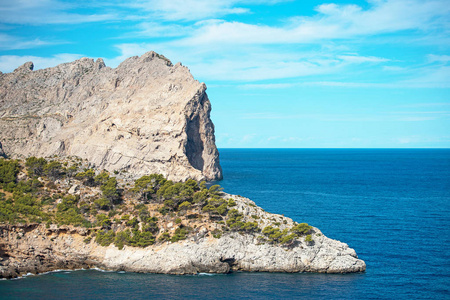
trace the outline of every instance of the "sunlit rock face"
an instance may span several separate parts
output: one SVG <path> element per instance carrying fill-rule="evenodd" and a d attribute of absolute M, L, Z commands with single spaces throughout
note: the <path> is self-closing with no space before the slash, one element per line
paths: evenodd
<path fill-rule="evenodd" d="M 94 60 L 85 58 L 46 69 L 33 71 L 33 63 L 29 62 L 17 68 L 14 72 L 0 75 L 0 154 L 11 157 L 77 156 L 87 160 L 98 168 L 110 171 L 119 171 L 132 179 L 148 173 L 160 173 L 173 180 L 199 179 L 214 180 L 222 177 L 218 151 L 215 145 L 214 126 L 210 118 L 211 106 L 206 92 L 206 86 L 193 78 L 188 69 L 180 64 L 173 65 L 168 59 L 154 52 L 149 52 L 139 57 L 128 58 L 115 69 L 106 67 L 102 59 Z"/>

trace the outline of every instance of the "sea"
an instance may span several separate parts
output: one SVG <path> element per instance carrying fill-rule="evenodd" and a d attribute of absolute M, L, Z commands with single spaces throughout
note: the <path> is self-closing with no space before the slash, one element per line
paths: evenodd
<path fill-rule="evenodd" d="M 229 193 L 248 197 L 267 211 L 287 216 L 298 222 L 305 222 L 319 228 L 326 236 L 348 243 L 367 264 L 367 272 L 354 274 L 266 273 L 254 273 L 238 272 L 224 275 L 204 274 L 185 276 L 115 272 L 107 272 L 100 270 L 61 271 L 9 280 L 0 281 L 0 299 L 224 299 L 450 299 L 450 149 L 219 149 L 224 178 L 219 184 Z"/>

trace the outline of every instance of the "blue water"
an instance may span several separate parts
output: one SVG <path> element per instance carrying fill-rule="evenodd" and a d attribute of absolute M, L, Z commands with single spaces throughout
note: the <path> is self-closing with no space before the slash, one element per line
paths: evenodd
<path fill-rule="evenodd" d="M 350 299 L 450 299 L 450 149 L 220 149 L 220 157 L 225 179 L 220 182 L 227 192 L 248 197 L 268 211 L 285 215 L 299 222 L 306 222 L 319 228 L 329 237 L 348 243 L 367 264 L 367 272 L 360 274 L 346 274 L 342 275 L 322 274 L 237 273 L 225 275 L 180 276 L 89 271 L 61 272 L 38 276 L 32 276 L 18 280 L 0 282 L 0 298 L 57 299 L 61 297 L 83 299 L 114 298 L 118 299 L 159 298 L 242 298 L 246 299 L 267 298 Z"/>

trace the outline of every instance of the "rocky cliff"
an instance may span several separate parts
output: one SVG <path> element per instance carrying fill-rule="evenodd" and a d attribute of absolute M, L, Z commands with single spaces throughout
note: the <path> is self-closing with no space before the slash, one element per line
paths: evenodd
<path fill-rule="evenodd" d="M 11 73 L 0 74 L 0 156 L 17 157 L 39 156 L 46 157 L 56 155 L 61 157 L 74 155 L 87 160 L 97 168 L 113 171 L 127 171 L 130 177 L 137 178 L 144 174 L 159 173 L 173 180 L 200 179 L 212 180 L 222 178 L 222 173 L 214 136 L 214 127 L 210 119 L 211 106 L 206 93 L 206 86 L 193 78 L 188 69 L 179 63 L 174 65 L 166 58 L 153 52 L 148 52 L 142 56 L 129 58 L 114 69 L 106 67 L 102 59 L 94 60 L 85 58 L 46 69 L 33 71 L 33 62 L 26 63 Z"/>
<path fill-rule="evenodd" d="M 326 237 L 314 226 L 311 231 L 313 237 L 311 242 L 301 238 L 286 246 L 274 245 L 260 239 L 258 234 L 245 234 L 234 232 L 225 233 L 220 237 L 213 237 L 211 233 L 212 227 L 199 226 L 195 230 L 195 234 L 188 239 L 174 243 L 168 242 L 143 248 L 126 246 L 121 250 L 113 245 L 102 247 L 92 239 L 87 242 L 85 238 L 90 234 L 90 229 L 51 225 L 48 229 L 45 225 L 30 224 L 26 225 L 0 225 L 1 256 L 0 269 L 0 277 L 9 278 L 30 272 L 37 273 L 60 269 L 90 268 L 95 267 L 110 270 L 175 274 L 194 274 L 202 272 L 217 273 L 226 273 L 233 271 L 300 272 L 341 273 L 365 271 L 366 265 L 347 244 Z M 268 213 L 255 205 L 253 201 L 239 196 L 233 196 L 237 204 L 236 208 L 247 218 L 256 217 L 263 226 L 278 223 L 281 230 L 293 226 L 293 220 L 284 216 Z M 214 227 L 219 225 L 209 224 Z"/>

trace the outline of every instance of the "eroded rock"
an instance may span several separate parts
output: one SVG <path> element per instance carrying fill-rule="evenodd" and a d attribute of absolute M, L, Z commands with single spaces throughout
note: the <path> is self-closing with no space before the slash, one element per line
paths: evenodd
<path fill-rule="evenodd" d="M 214 126 L 210 118 L 211 106 L 206 93 L 206 86 L 193 78 L 188 69 L 180 64 L 173 65 L 168 59 L 154 52 L 149 52 L 139 57 L 130 57 L 114 69 L 107 67 L 102 59 L 94 60 L 85 58 L 46 69 L 33 71 L 33 63 L 27 62 L 12 73 L 4 74 L 0 77 L 0 142 L 4 145 L 0 149 L 0 154 L 14 157 L 76 156 L 86 159 L 98 168 L 114 171 L 126 171 L 130 179 L 151 173 L 160 173 L 173 180 L 184 180 L 188 178 L 212 180 L 222 178 L 218 152 L 215 145 Z"/>

